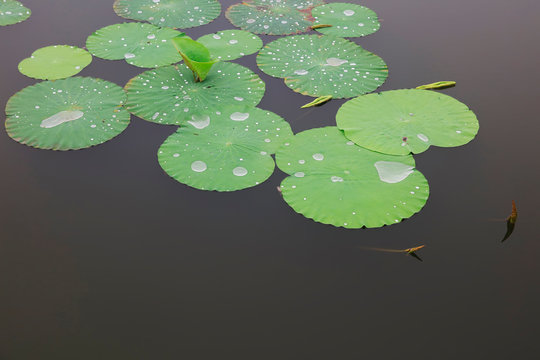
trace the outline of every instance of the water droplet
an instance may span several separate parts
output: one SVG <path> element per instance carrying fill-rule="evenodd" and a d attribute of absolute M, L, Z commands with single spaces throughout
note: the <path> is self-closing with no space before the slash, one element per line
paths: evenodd
<path fill-rule="evenodd" d="M 219 40 L 220 38 L 221 40 L 221 36 L 217 34 L 214 34 L 212 37 L 215 39 Z"/>
<path fill-rule="evenodd" d="M 210 117 L 207 115 L 193 115 L 192 117 L 192 121 L 188 121 L 188 123 L 198 129 L 203 129 L 210 125 Z"/>
<path fill-rule="evenodd" d="M 62 111 L 46 119 L 41 122 L 40 127 L 45 128 L 52 128 L 67 122 L 73 121 L 78 119 L 84 116 L 84 113 L 80 111 Z"/>
<path fill-rule="evenodd" d="M 296 177 L 297 177 L 301 178 L 305 176 L 306 175 L 302 172 L 297 172 L 293 175 Z"/>
<path fill-rule="evenodd" d="M 147 39 L 152 40 L 156 38 L 156 35 L 152 34 L 151 34 L 147 36 Z"/>
<path fill-rule="evenodd" d="M 251 24 L 255 22 L 255 19 L 248 19 L 246 22 L 249 24 Z"/>
<path fill-rule="evenodd" d="M 299 160 L 299 162 L 298 160 L 299 164 L 305 164 L 305 160 Z"/>
<path fill-rule="evenodd" d="M 238 42 L 239 41 L 235 39 L 231 39 L 230 41 L 229 39 L 229 44 L 237 44 Z"/>
<path fill-rule="evenodd" d="M 136 55 L 132 53 L 126 53 L 124 56 L 125 59 L 129 59 L 137 57 L 136 56 Z"/>
<path fill-rule="evenodd" d="M 237 167 L 233 169 L 233 175 L 241 177 L 247 175 L 248 172 L 246 168 L 242 167 Z"/>
<path fill-rule="evenodd" d="M 244 121 L 249 118 L 249 115 L 251 114 L 247 113 L 235 112 L 230 115 L 230 119 L 234 121 Z"/>
<path fill-rule="evenodd" d="M 318 161 L 322 161 L 324 159 L 324 155 L 319 153 L 315 153 L 317 154 L 313 154 L 312 158 L 313 156 L 313 160 L 314 159 Z"/>
<path fill-rule="evenodd" d="M 417 134 L 417 136 L 420 140 L 424 142 L 428 142 L 429 140 L 429 139 L 426 135 L 422 134 Z"/>
<path fill-rule="evenodd" d="M 399 183 L 405 179 L 414 172 L 414 167 L 412 166 L 397 162 L 379 161 L 374 164 L 378 172 L 380 180 L 387 183 Z"/>
<path fill-rule="evenodd" d="M 245 99 L 241 97 L 234 97 L 235 100 L 239 101 L 243 101 Z"/>
<path fill-rule="evenodd" d="M 326 65 L 331 66 L 339 66 L 348 62 L 348 60 L 338 59 L 340 58 L 335 58 L 331 57 L 333 58 L 328 58 L 326 61 Z"/>
<path fill-rule="evenodd" d="M 342 13 L 344 13 L 344 15 L 349 16 L 351 16 L 355 14 L 356 13 L 352 10 L 346 10 Z"/>
<path fill-rule="evenodd" d="M 307 70 L 299 69 L 301 70 L 296 70 L 293 72 L 297 75 L 304 75 L 308 74 L 308 71 Z"/>
<path fill-rule="evenodd" d="M 207 168 L 207 166 L 205 162 L 201 161 L 194 161 L 191 165 L 191 169 L 196 172 L 204 172 Z"/>
<path fill-rule="evenodd" d="M 332 182 L 342 182 L 344 181 L 343 178 L 342 178 L 338 176 L 332 176 L 331 179 Z"/>

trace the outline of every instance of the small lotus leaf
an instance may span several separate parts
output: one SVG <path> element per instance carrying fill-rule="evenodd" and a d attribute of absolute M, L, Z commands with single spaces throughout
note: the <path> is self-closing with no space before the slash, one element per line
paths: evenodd
<path fill-rule="evenodd" d="M 178 125 L 192 119 L 193 115 L 207 114 L 209 109 L 216 111 L 233 104 L 243 104 L 254 106 L 262 99 L 265 89 L 265 85 L 257 75 L 247 68 L 234 63 L 220 62 L 214 65 L 204 82 L 196 82 L 190 69 L 184 63 L 176 66 L 167 66 L 147 71 L 130 80 L 125 88 L 128 95 L 127 109 L 137 116 L 145 120 L 162 124 Z"/>
<path fill-rule="evenodd" d="M 424 205 L 429 195 L 429 186 L 424 176 L 415 167 L 413 156 L 393 156 L 374 152 L 358 146 L 351 142 L 335 127 L 324 127 L 305 131 L 298 134 L 288 141 L 290 145 L 281 147 L 276 154 L 276 161 L 279 168 L 290 175 L 282 183 L 280 187 L 284 200 L 297 212 L 318 222 L 348 228 L 379 227 L 396 223 L 417 213 Z"/>
<path fill-rule="evenodd" d="M 183 59 L 185 63 L 192 71 L 196 82 L 204 81 L 211 68 L 219 60 L 212 59 L 209 50 L 202 44 L 185 36 L 179 36 L 172 39 L 173 44 Z"/>
<path fill-rule="evenodd" d="M 159 149 L 158 158 L 163 169 L 177 181 L 202 190 L 233 191 L 251 187 L 263 182 L 273 173 L 275 165 L 271 156 L 281 144 L 293 135 L 288 123 L 274 113 L 253 107 L 243 106 L 231 106 L 218 111 L 210 111 L 205 114 L 196 115 L 175 133 L 169 137 Z"/>
<path fill-rule="evenodd" d="M 0 0 L 0 26 L 5 26 L 15 24 L 23 21 L 30 17 L 31 13 L 30 9 L 29 9 L 22 5 L 19 1 L 11 0 Z"/>
<path fill-rule="evenodd" d="M 106 142 L 119 134 L 128 126 L 130 119 L 129 113 L 122 108 L 126 96 L 121 87 L 104 80 L 91 78 L 74 77 L 61 80 L 42 82 L 25 88 L 10 98 L 6 107 L 7 119 L 5 125 L 9 136 L 20 143 L 37 148 L 59 150 L 72 150 L 86 148 Z"/>
<path fill-rule="evenodd" d="M 31 78 L 47 80 L 54 80 L 69 77 L 77 74 L 92 62 L 92 55 L 85 50 L 77 47 L 65 45 L 55 45 L 39 49 L 32 53 L 31 57 L 25 59 L 20 62 L 18 68 L 21 73 Z"/>
<path fill-rule="evenodd" d="M 262 40 L 257 36 L 249 32 L 241 30 L 226 30 L 211 34 L 205 35 L 196 40 L 208 48 L 213 58 L 226 61 L 236 59 L 246 55 L 252 54 L 258 51 L 262 48 L 263 44 Z"/>
<path fill-rule="evenodd" d="M 119 60 L 124 59 L 130 64 L 135 66 L 151 68 L 180 62 L 182 59 L 174 47 L 170 40 L 184 33 L 168 28 L 160 28 L 151 24 L 139 23 L 122 23 L 107 26 L 98 30 L 88 37 L 86 44 L 89 51 L 96 56 L 102 58 L 110 60 Z"/>
<path fill-rule="evenodd" d="M 280 35 L 286 35 L 295 34 L 308 31 L 314 20 L 311 16 L 311 11 L 314 6 L 324 4 L 324 0 L 248 0 L 231 6 L 226 12 L 226 16 L 232 24 L 244 30 L 257 34 Z"/>
<path fill-rule="evenodd" d="M 114 9 L 117 14 L 122 17 L 135 20 L 146 21 L 159 26 L 164 26 L 172 28 L 191 28 L 209 23 L 219 16 L 221 9 L 221 5 L 219 1 L 215 0 L 116 0 L 114 4 Z"/>
<path fill-rule="evenodd" d="M 309 35 L 297 35 L 278 39 L 268 44 L 262 49 L 257 57 L 257 62 L 261 70 L 271 76 L 285 78 L 286 85 L 295 91 L 307 95 L 317 97 L 330 95 L 334 98 L 349 98 L 373 91 L 384 83 L 388 75 L 387 66 L 381 58 L 346 39 L 331 36 Z"/>
<path fill-rule="evenodd" d="M 315 29 L 317 31 L 326 35 L 332 35 L 342 37 L 359 37 L 368 35 L 374 33 L 381 27 L 376 13 L 370 9 L 361 5 L 346 3 L 332 3 L 317 7 L 312 10 L 312 15 L 315 20 L 314 25 L 325 24 L 333 26 Z"/>
<path fill-rule="evenodd" d="M 411 153 L 420 153 L 428 149 L 430 145 L 445 147 L 452 147 L 464 145 L 472 140 L 478 132 L 479 126 L 476 116 L 466 105 L 451 97 L 440 93 L 427 90 L 404 89 L 383 92 L 358 97 L 347 102 L 340 108 L 336 116 L 338 127 L 343 130 L 346 137 L 363 147 L 386 154 L 403 155 Z"/>

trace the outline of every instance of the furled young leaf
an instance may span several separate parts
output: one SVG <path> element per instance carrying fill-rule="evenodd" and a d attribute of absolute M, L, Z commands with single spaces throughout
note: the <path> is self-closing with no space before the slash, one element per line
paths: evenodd
<path fill-rule="evenodd" d="M 29 9 L 22 5 L 19 1 L 11 0 L 0 0 L 0 26 L 5 26 L 15 24 L 23 21 L 30 17 L 31 13 L 30 9 Z"/>
<path fill-rule="evenodd" d="M 196 82 L 204 81 L 211 68 L 218 60 L 212 58 L 209 50 L 204 45 L 185 36 L 179 36 L 172 39 L 172 43 L 180 54 L 186 65 L 192 70 Z"/>
<path fill-rule="evenodd" d="M 290 175 L 281 183 L 281 189 L 284 200 L 297 212 L 318 222 L 349 228 L 376 227 L 397 223 L 415 214 L 424 206 L 429 194 L 429 186 L 423 175 L 415 167 L 413 156 L 393 156 L 374 152 L 358 146 L 351 142 L 335 127 L 324 127 L 305 131 L 298 134 L 288 141 L 289 146 L 282 146 L 275 155 L 278 168 Z"/>
<path fill-rule="evenodd" d="M 114 10 L 120 16 L 129 19 L 147 21 L 155 25 L 182 29 L 194 27 L 209 23 L 219 16 L 221 9 L 221 5 L 219 1 L 215 0 L 116 0 L 114 4 Z"/>
<path fill-rule="evenodd" d="M 61 80 L 41 82 L 23 89 L 9 99 L 6 108 L 6 128 L 10 137 L 23 144 L 42 149 L 65 150 L 86 148 L 106 142 L 121 133 L 129 125 L 130 115 L 122 106 L 126 97 L 121 87 L 107 81 L 91 78 L 75 77 Z"/>
<path fill-rule="evenodd" d="M 140 67 L 152 68 L 180 62 L 182 59 L 173 45 L 170 40 L 184 34 L 169 28 L 162 28 L 149 24 L 132 22 L 134 23 L 124 23 L 107 26 L 98 30 L 89 37 L 86 42 L 86 46 L 91 53 L 98 57 L 110 60 L 118 60 L 125 59 L 129 64 Z"/>
<path fill-rule="evenodd" d="M 18 66 L 20 72 L 28 77 L 45 80 L 53 80 L 65 78 L 78 74 L 83 69 L 90 64 L 92 60 L 92 56 L 85 50 L 77 47 L 65 45 L 55 45 L 39 49 L 32 53 L 31 57 L 25 59 L 20 62 Z"/>
<path fill-rule="evenodd" d="M 475 114 L 464 104 L 449 96 L 436 92 L 424 90 L 405 89 L 389 91 L 361 96 L 346 102 L 339 110 L 336 116 L 338 127 L 344 131 L 345 136 L 357 144 L 368 149 L 388 154 L 401 155 L 412 153 L 420 153 L 428 149 L 430 145 L 445 147 L 453 147 L 463 145 L 471 141 L 478 132 L 479 125 Z"/>
<path fill-rule="evenodd" d="M 307 95 L 316 97 L 323 96 L 331 96 L 335 98 L 349 98 L 373 91 L 384 83 L 388 75 L 387 67 L 383 60 L 376 55 L 365 50 L 356 44 L 346 39 L 329 36 L 313 35 L 297 35 L 278 39 L 268 44 L 262 49 L 257 57 L 257 63 L 261 70 L 271 76 L 285 78 L 286 85 L 295 91 Z"/>
<path fill-rule="evenodd" d="M 235 105 L 216 111 L 200 112 L 167 139 L 158 151 L 158 159 L 163 169 L 177 181 L 202 190 L 232 191 L 251 187 L 263 182 L 273 173 L 275 164 L 270 155 L 274 153 L 280 145 L 293 135 L 288 123 L 274 113 L 249 106 Z"/>
<path fill-rule="evenodd" d="M 263 45 L 262 40 L 257 36 L 249 32 L 241 30 L 225 30 L 212 34 L 208 34 L 200 37 L 197 41 L 207 47 L 213 58 L 226 61 L 236 59 L 246 55 L 252 54 L 260 50 Z"/>
<path fill-rule="evenodd" d="M 369 8 L 355 4 L 345 3 L 332 3 L 316 7 L 312 11 L 312 15 L 315 20 L 313 28 L 322 34 L 343 37 L 356 37 L 365 36 L 374 33 L 381 27 L 376 13 Z M 320 24 L 331 25 L 330 27 L 316 27 Z"/>
<path fill-rule="evenodd" d="M 308 31 L 313 23 L 313 19 L 311 16 L 311 11 L 314 6 L 324 4 L 324 0 L 246 0 L 241 3 L 233 5 L 226 11 L 226 16 L 232 24 L 244 30 L 257 34 L 280 35 L 289 35 Z"/>
<path fill-rule="evenodd" d="M 184 63 L 176 66 L 167 66 L 147 71 L 130 80 L 125 88 L 128 95 L 127 109 L 137 116 L 148 121 L 164 124 L 183 124 L 192 119 L 193 115 L 204 113 L 209 109 L 216 111 L 233 104 L 242 104 L 254 106 L 262 99 L 265 89 L 265 85 L 257 75 L 247 68 L 234 63 L 224 62 L 218 62 L 211 70 L 204 82 L 195 82 L 191 71 Z"/>

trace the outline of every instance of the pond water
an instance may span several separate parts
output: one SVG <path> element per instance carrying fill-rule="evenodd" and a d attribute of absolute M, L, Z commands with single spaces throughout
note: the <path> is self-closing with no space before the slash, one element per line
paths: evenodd
<path fill-rule="evenodd" d="M 480 133 L 472 143 L 458 148 L 433 148 L 415 157 L 419 169 L 430 182 L 431 196 L 422 212 L 399 224 L 377 229 L 348 230 L 316 223 L 292 211 L 275 190 L 285 175 L 278 170 L 261 186 L 232 193 L 202 192 L 177 183 L 162 172 L 156 158 L 157 148 L 176 128 L 149 123 L 132 116 L 132 123 L 119 138 L 89 150 L 62 152 L 38 150 L 18 144 L 0 131 L 0 358 L 8 360 L 31 359 L 309 359 L 539 359 L 538 324 L 540 317 L 540 242 L 534 223 L 539 219 L 538 110 L 540 2 L 533 0 L 409 0 L 366 0 L 361 3 L 377 12 L 383 24 L 376 34 L 354 40 L 387 61 L 391 76 L 381 90 L 406 88 L 441 80 L 457 80 L 457 87 L 443 91 L 472 107 L 480 121 Z M 17 64 L 39 47 L 56 44 L 84 45 L 87 35 L 104 26 L 122 21 L 112 10 L 112 0 L 24 0 L 33 13 L 25 23 L 1 28 L 0 104 L 2 108 L 11 95 L 36 81 L 19 74 Z M 267 92 L 259 107 L 277 112 L 290 123 L 295 133 L 310 128 L 335 124 L 334 115 L 343 101 L 333 101 L 317 109 L 299 109 L 313 99 L 290 91 L 282 81 L 259 72 L 253 55 L 235 61 L 256 70 L 267 85 Z M 102 78 L 122 85 L 144 69 L 96 58 L 80 75 Z M 501 245 L 506 228 L 503 219 L 510 214 L 512 199 L 518 204 L 519 218 L 514 234 Z M 223 15 L 209 25 L 186 30 L 192 37 L 232 27 Z M 403 254 L 368 251 L 365 247 L 402 249 L 425 244 L 420 253 L 423 263 Z M 224 9 L 236 1 L 221 0 Z M 265 43 L 276 37 L 263 36 Z"/>

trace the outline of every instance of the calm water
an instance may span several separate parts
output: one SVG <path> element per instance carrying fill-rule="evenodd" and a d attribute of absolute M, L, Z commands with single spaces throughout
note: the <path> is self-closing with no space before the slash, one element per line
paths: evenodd
<path fill-rule="evenodd" d="M 434 148 L 416 157 L 418 166 L 430 182 L 431 196 L 423 212 L 400 224 L 373 230 L 346 230 L 315 223 L 293 212 L 274 190 L 285 176 L 278 171 L 263 185 L 234 193 L 202 192 L 177 183 L 162 172 L 155 157 L 158 146 L 176 129 L 146 122 L 134 117 L 127 131 L 113 141 L 89 150 L 63 153 L 32 149 L 14 142 L 0 130 L 0 358 L 8 360 L 31 359 L 265 359 L 540 359 L 539 331 L 540 311 L 540 243 L 536 224 L 539 218 L 539 113 L 538 109 L 540 8 L 538 0 L 366 0 L 361 3 L 375 10 L 383 21 L 381 31 L 356 41 L 387 61 L 391 74 L 383 89 L 405 88 L 440 80 L 456 80 L 459 86 L 445 92 L 468 104 L 480 118 L 480 135 L 467 146 L 451 149 Z M 0 29 L 0 107 L 13 93 L 35 82 L 17 72 L 17 63 L 39 47 L 55 44 L 83 45 L 87 36 L 100 27 L 123 21 L 112 12 L 112 0 L 23 0 L 34 11 L 29 21 Z M 283 83 L 258 72 L 267 84 L 267 92 L 259 107 L 275 111 L 287 119 L 295 131 L 333 124 L 340 100 L 308 112 L 298 107 L 311 99 L 289 91 Z M 100 77 L 122 85 L 143 70 L 123 63 L 96 59 L 81 75 Z M 371 246 L 401 249 L 425 243 L 423 264 L 405 255 L 364 251 L 362 247 Z M 517 201 L 519 217 L 514 235 L 502 245 L 505 223 L 492 220 L 508 216 L 512 199 Z M 209 25 L 187 31 L 193 36 L 232 27 L 223 16 Z M 238 61 L 256 70 L 254 55 Z M 221 1 L 225 8 L 235 1 Z"/>

